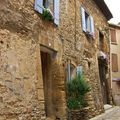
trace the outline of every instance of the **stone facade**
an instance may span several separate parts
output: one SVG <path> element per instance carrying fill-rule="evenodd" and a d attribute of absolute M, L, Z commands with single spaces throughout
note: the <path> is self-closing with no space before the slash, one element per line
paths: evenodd
<path fill-rule="evenodd" d="M 120 94 L 119 92 L 120 88 L 120 84 L 119 86 L 120 82 L 120 57 L 119 53 L 120 45 L 120 39 L 119 41 L 120 37 L 120 26 L 118 25 L 111 24 L 109 25 L 110 27 L 111 39 L 110 43 L 111 43 L 110 49 L 111 47 L 111 69 L 112 85 L 112 89 L 114 104 L 116 105 L 120 105 Z"/>
<path fill-rule="evenodd" d="M 103 103 L 101 91 L 99 73 L 98 66 L 99 38 L 99 31 L 101 31 L 104 36 L 104 43 L 105 47 L 104 52 L 109 55 L 109 34 L 107 19 L 100 10 L 93 0 L 80 0 L 82 1 L 74 0 L 60 0 L 60 22 L 58 27 L 52 22 L 48 22 L 43 20 L 39 13 L 34 10 L 34 0 L 20 0 L 22 1 L 14 0 L 4 0 L 0 2 L 0 94 L 0 120 L 43 120 L 47 118 L 65 120 L 67 115 L 66 108 L 66 96 L 65 92 L 66 74 L 66 67 L 68 60 L 76 66 L 79 65 L 83 66 L 83 72 L 87 80 L 91 86 L 91 91 L 86 98 L 88 102 L 89 108 L 88 113 L 90 118 L 104 111 L 103 107 Z M 95 34 L 95 38 L 93 39 L 88 38 L 82 30 L 80 8 L 81 4 L 94 18 Z M 109 65 L 108 67 L 107 82 L 109 83 L 110 78 L 109 75 Z M 109 101 L 111 99 L 109 95 Z"/>

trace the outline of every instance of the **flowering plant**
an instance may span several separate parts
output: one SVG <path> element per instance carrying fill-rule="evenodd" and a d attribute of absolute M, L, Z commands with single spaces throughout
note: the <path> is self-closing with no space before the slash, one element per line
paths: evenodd
<path fill-rule="evenodd" d="M 104 52 L 100 51 L 98 56 L 98 60 L 102 62 L 103 64 L 108 65 L 109 61 L 108 57 Z"/>

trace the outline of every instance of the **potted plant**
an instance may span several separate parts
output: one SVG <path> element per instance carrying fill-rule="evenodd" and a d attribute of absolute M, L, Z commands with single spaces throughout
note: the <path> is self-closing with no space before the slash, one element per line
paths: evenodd
<path fill-rule="evenodd" d="M 45 9 L 43 9 L 42 18 L 47 21 L 52 21 L 53 20 L 53 16 L 51 11 L 50 10 L 50 9 L 43 8 Z"/>
<path fill-rule="evenodd" d="M 46 8 L 42 7 L 44 6 L 38 6 L 43 9 L 43 11 L 41 15 L 44 20 L 47 21 L 52 21 L 53 19 L 53 15 L 50 9 Z"/>
<path fill-rule="evenodd" d="M 71 120 L 82 120 L 84 119 L 84 115 L 83 108 L 87 106 L 87 101 L 86 103 L 85 98 L 86 92 L 87 94 L 90 90 L 90 87 L 83 76 L 84 75 L 78 74 L 75 78 L 67 82 L 67 99 L 68 115 L 68 119 Z"/>

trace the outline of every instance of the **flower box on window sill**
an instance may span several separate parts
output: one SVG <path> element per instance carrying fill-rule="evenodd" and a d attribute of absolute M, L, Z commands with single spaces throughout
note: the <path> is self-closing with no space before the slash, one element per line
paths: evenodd
<path fill-rule="evenodd" d="M 101 50 L 98 55 L 99 64 L 103 65 L 107 68 L 106 69 L 108 68 L 109 60 L 108 56 L 103 52 Z"/>

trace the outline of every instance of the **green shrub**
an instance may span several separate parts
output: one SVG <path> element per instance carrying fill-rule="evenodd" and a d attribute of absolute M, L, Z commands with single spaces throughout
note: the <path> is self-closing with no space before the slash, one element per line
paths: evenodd
<path fill-rule="evenodd" d="M 86 107 L 87 103 L 84 101 L 84 97 L 83 99 L 82 96 L 78 98 L 73 98 L 75 97 L 68 98 L 67 105 L 69 109 L 80 109 L 84 107 Z"/>
<path fill-rule="evenodd" d="M 83 76 L 79 74 L 79 75 L 74 78 L 74 79 L 67 82 L 67 94 L 68 98 L 67 101 L 67 105 L 69 109 L 80 109 L 86 106 L 86 101 L 84 100 L 85 96 L 86 93 L 90 91 L 90 87 L 87 82 L 86 82 L 84 77 Z"/>
<path fill-rule="evenodd" d="M 52 21 L 53 19 L 52 15 L 48 9 L 43 9 L 43 11 L 42 16 L 44 20 L 48 21 Z"/>

